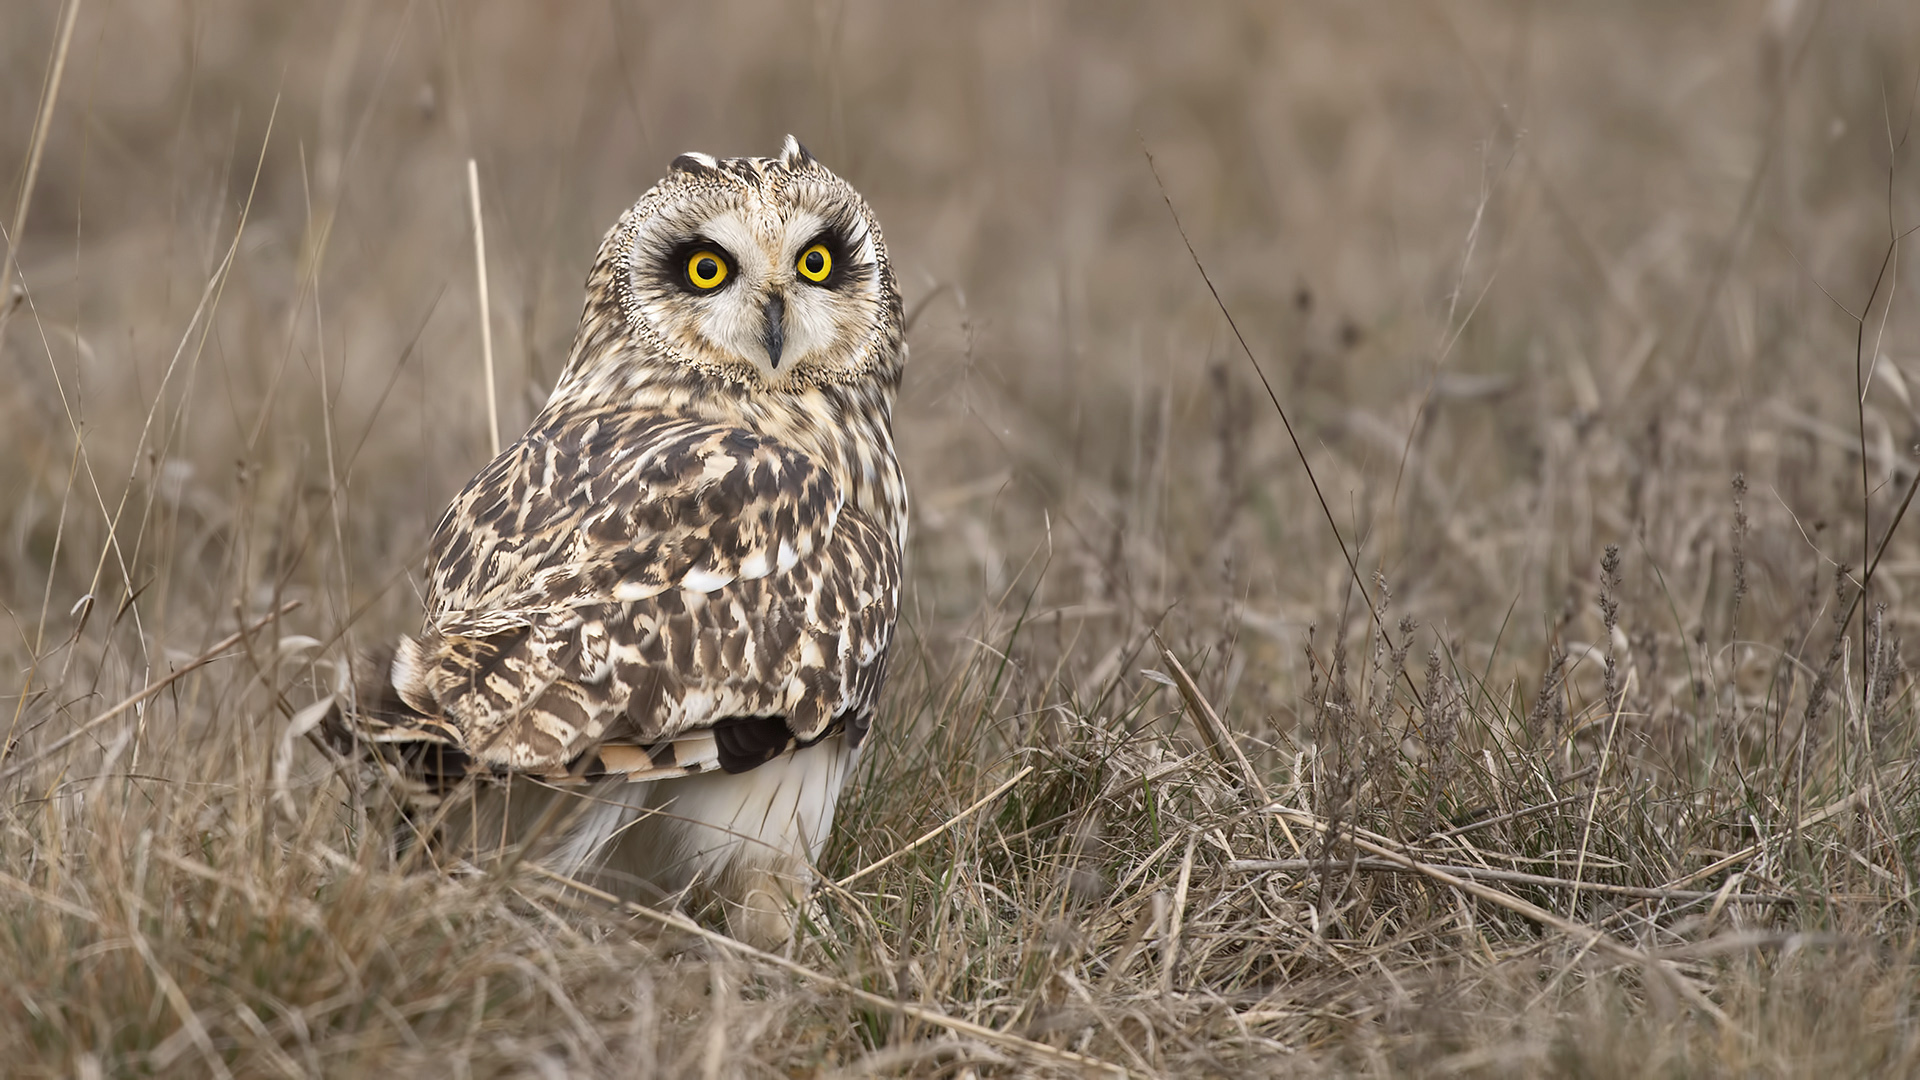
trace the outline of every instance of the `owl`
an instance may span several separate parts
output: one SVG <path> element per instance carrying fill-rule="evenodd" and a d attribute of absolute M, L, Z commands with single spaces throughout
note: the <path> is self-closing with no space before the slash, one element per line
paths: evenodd
<path fill-rule="evenodd" d="M 526 433 L 470 480 L 441 518 L 431 541 L 424 630 L 375 655 L 340 720 L 348 739 L 412 780 L 411 790 L 436 807 L 436 844 L 476 859 L 513 851 L 654 900 L 695 887 L 720 900 L 733 936 L 766 948 L 790 941 L 793 913 L 832 826 L 837 801 L 871 725 L 896 623 L 908 513 L 890 419 L 906 356 L 901 302 L 877 220 L 861 196 L 790 137 L 776 158 L 684 156 L 606 234 L 588 278 L 583 315 L 555 390 Z"/>

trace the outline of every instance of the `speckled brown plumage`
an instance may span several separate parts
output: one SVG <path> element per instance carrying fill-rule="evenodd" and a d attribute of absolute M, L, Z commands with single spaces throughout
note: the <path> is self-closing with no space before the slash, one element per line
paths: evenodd
<path fill-rule="evenodd" d="M 563 401 L 470 483 L 451 506 L 435 535 L 427 630 L 401 642 L 389 670 L 405 712 L 370 718 L 369 733 L 378 741 L 425 739 L 458 748 L 478 765 L 561 777 L 625 769 L 583 756 L 608 745 L 658 747 L 730 719 L 781 717 L 788 735 L 773 753 L 844 728 L 856 744 L 866 732 L 898 609 L 899 547 L 823 468 L 789 446 L 746 430 L 608 405 Z M 759 763 L 698 752 L 698 740 L 642 770 L 648 776 Z"/>
<path fill-rule="evenodd" d="M 345 733 L 440 793 L 468 775 L 577 783 L 668 780 L 709 772 L 746 773 L 830 739 L 841 755 L 856 751 L 871 723 L 898 612 L 907 497 L 893 447 L 890 412 L 905 358 L 900 301 L 877 224 L 861 197 L 791 140 L 777 159 L 685 157 L 609 231 L 588 278 L 586 307 L 566 366 L 550 400 L 528 429 L 454 498 L 432 538 L 425 628 L 378 655 L 342 721 Z M 688 251 L 726 265 L 722 286 L 704 290 L 692 279 Z M 800 833 L 823 832 L 843 770 L 837 770 L 823 820 L 802 823 Z M 800 269 L 831 264 L 818 280 Z"/>

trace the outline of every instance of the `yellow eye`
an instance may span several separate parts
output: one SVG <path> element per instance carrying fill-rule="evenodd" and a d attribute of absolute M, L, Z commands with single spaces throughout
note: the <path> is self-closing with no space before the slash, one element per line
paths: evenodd
<path fill-rule="evenodd" d="M 814 282 L 823 282 L 832 270 L 832 257 L 823 244 L 814 244 L 802 253 L 797 264 L 797 270 L 804 277 Z"/>
<path fill-rule="evenodd" d="M 687 279 L 696 287 L 703 290 L 711 290 L 716 288 L 726 280 L 729 272 L 725 259 L 713 251 L 703 249 L 696 252 L 690 257 L 686 266 Z"/>

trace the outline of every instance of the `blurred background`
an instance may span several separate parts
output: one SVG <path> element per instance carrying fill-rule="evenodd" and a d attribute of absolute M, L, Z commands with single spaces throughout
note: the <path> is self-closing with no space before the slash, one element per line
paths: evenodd
<path fill-rule="evenodd" d="M 925 648 L 942 651 L 1025 616 L 1053 620 L 1020 661 L 1068 689 L 1107 677 L 1158 626 L 1251 725 L 1290 726 L 1307 628 L 1362 625 L 1365 602 L 1279 417 L 1182 243 L 1170 203 L 1292 424 L 1362 581 L 1425 626 L 1465 664 L 1534 677 L 1545 641 L 1602 635 L 1591 599 L 1602 546 L 1620 543 L 1641 686 L 1687 678 L 1688 641 L 1788 635 L 1840 563 L 1861 564 L 1863 483 L 1876 539 L 1914 471 L 1916 343 L 1910 260 L 1886 261 L 1890 232 L 1920 221 L 1910 133 L 1920 59 L 1920 9 L 1905 3 L 978 3 L 261 3 L 89 1 L 79 11 L 22 229 L 0 362 L 0 581 L 19 669 L 76 629 L 86 595 L 167 646 L 190 649 L 241 607 L 303 597 L 300 625 L 360 643 L 416 625 L 423 544 L 443 505 L 489 453 L 465 164 L 479 163 L 504 435 L 523 429 L 564 360 L 598 238 L 682 150 L 770 155 L 789 131 L 867 195 L 884 225 L 914 321 L 898 438 L 914 494 L 910 622 Z M 25 0 L 0 13 L 0 154 L 10 230 L 64 7 Z M 1920 573 L 1920 547 L 1897 540 L 1879 577 L 1896 600 Z M 1732 610 L 1736 473 L 1744 473 L 1743 605 Z M 153 658 L 133 636 L 101 661 L 137 673 Z M 1851 312 L 1867 312 L 1861 407 Z"/>
<path fill-rule="evenodd" d="M 0 631 L 0 786 L 0 1041 L 19 1075 L 684 1075 L 955 1074 L 1032 1075 L 1034 1038 L 1158 1074 L 1796 1075 L 1916 1072 L 1918 742 L 1900 639 L 1914 628 L 1920 523 L 1899 526 L 1861 604 L 1856 582 L 1920 478 L 1920 307 L 1903 231 L 1920 224 L 1913 126 L 1920 82 L 1920 6 L 1911 0 L 1027 2 L 5 0 L 0 23 Z M 418 625 L 425 542 L 443 507 L 490 454 L 466 164 L 480 177 L 503 435 L 521 432 L 564 362 L 599 238 L 682 151 L 771 155 L 790 132 L 861 190 L 882 221 L 913 323 L 896 432 L 913 495 L 908 590 L 880 718 L 819 869 L 858 888 L 816 890 L 797 954 L 817 981 L 687 950 L 541 879 L 411 874 L 392 861 L 386 797 L 296 738 L 346 656 Z M 1343 822 L 1442 863 L 1517 868 L 1501 882 L 1609 939 L 1356 862 Z M 856 984 L 985 1025 L 957 1042 L 845 992 Z M 1712 1001 L 1688 1014 L 1646 963 L 1614 960 L 1626 942 L 1675 960 Z M 302 605 L 253 636 L 228 634 L 291 601 Z M 1194 729 L 1211 701 L 1236 740 Z"/>

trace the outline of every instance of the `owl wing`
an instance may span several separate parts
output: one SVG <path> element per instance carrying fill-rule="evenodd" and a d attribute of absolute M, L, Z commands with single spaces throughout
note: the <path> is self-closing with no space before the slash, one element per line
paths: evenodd
<path fill-rule="evenodd" d="M 895 541 L 854 505 L 828 471 L 792 447 L 750 431 L 679 418 L 623 419 L 608 413 L 538 427 L 493 462 L 454 501 L 435 534 L 426 632 L 401 641 L 360 699 L 354 734 L 366 741 L 398 745 L 415 771 L 445 781 L 474 770 L 530 772 L 556 779 L 589 779 L 615 772 L 645 780 L 722 768 L 738 772 L 839 730 L 857 744 L 869 725 L 896 618 L 901 559 Z"/>

